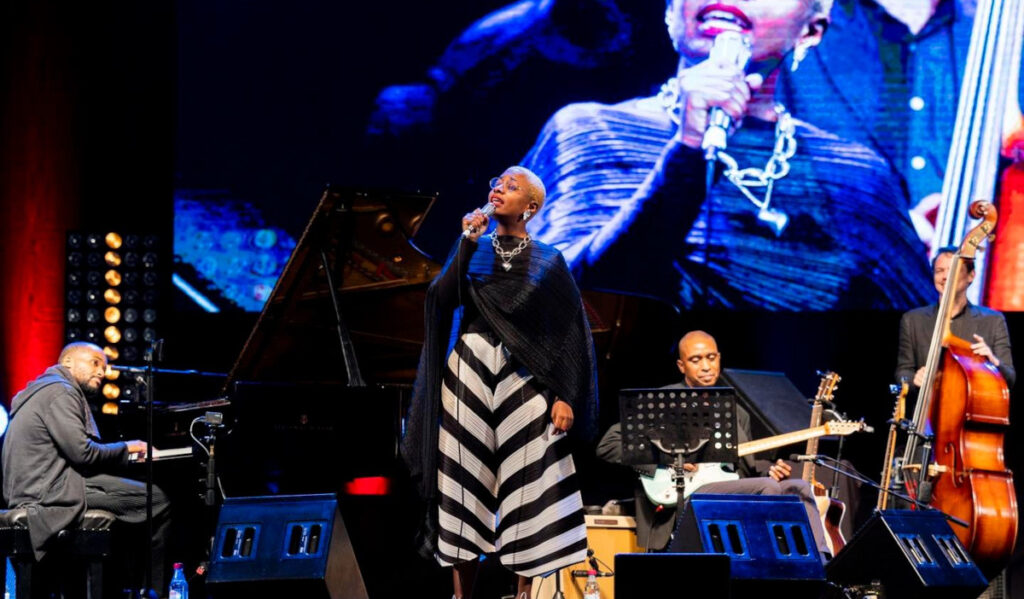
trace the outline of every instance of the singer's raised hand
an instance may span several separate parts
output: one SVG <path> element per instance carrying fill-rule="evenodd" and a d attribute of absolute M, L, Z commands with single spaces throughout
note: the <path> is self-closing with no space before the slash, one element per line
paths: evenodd
<path fill-rule="evenodd" d="M 709 112 L 713 107 L 718 107 L 731 117 L 733 130 L 739 126 L 745 114 L 753 91 L 759 90 L 764 78 L 758 74 L 744 75 L 743 71 L 735 67 L 717 64 L 710 59 L 693 66 L 681 69 L 677 75 L 680 88 L 680 126 L 677 132 L 677 140 L 692 148 L 700 148 L 708 124 Z"/>
<path fill-rule="evenodd" d="M 488 216 L 483 214 L 478 208 L 471 213 L 466 214 L 462 220 L 462 231 L 471 230 L 466 239 L 476 242 L 488 228 L 489 220 Z"/>

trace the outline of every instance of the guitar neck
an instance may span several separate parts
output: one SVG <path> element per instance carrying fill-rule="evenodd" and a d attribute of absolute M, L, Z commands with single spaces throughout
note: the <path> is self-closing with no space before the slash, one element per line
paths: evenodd
<path fill-rule="evenodd" d="M 828 433 L 826 426 L 822 425 L 762 439 L 741 443 L 738 446 L 737 452 L 740 457 L 793 444 L 827 435 Z"/>
<path fill-rule="evenodd" d="M 813 485 L 815 481 L 815 463 L 806 461 L 803 465 L 802 479 Z M 822 405 L 820 401 L 816 400 L 813 406 L 810 424 L 811 427 L 816 427 L 820 425 L 822 413 Z M 808 455 L 813 455 L 818 453 L 818 437 L 816 436 L 807 441 L 805 452 Z"/>

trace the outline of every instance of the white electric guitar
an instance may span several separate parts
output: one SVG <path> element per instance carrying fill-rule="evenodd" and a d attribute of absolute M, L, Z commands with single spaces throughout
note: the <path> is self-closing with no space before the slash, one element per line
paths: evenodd
<path fill-rule="evenodd" d="M 739 457 L 802 442 L 814 438 L 835 435 L 845 436 L 863 430 L 866 426 L 864 422 L 832 421 L 823 425 L 738 444 L 737 453 Z M 659 466 L 653 476 L 640 475 L 640 481 L 649 500 L 656 504 L 674 507 L 677 503 L 677 493 L 671 467 Z M 739 479 L 739 474 L 729 469 L 732 465 L 720 463 L 698 463 L 695 470 L 684 472 L 684 499 L 688 497 L 702 486 L 708 483 Z"/>

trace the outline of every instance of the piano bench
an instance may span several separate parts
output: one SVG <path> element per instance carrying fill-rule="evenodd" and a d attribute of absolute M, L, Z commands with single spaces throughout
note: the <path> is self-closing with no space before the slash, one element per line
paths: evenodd
<path fill-rule="evenodd" d="M 103 595 L 103 561 L 112 551 L 111 527 L 117 518 L 113 513 L 102 510 L 91 509 L 86 511 L 81 526 L 60 530 L 48 549 L 47 561 L 56 560 L 60 562 L 73 561 L 84 562 L 86 570 L 85 574 L 86 588 L 84 596 L 88 599 L 101 599 Z M 16 576 L 16 599 L 32 599 L 32 586 L 35 561 L 27 523 L 27 510 L 22 508 L 0 510 L 0 554 L 5 560 L 10 559 Z M 6 562 L 0 572 L 0 580 L 6 588 Z M 68 569 L 59 567 L 58 572 L 63 574 Z"/>

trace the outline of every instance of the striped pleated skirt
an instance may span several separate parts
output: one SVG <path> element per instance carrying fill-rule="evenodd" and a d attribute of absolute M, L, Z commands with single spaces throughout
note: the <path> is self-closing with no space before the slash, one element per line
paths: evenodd
<path fill-rule="evenodd" d="M 548 400 L 532 376 L 507 353 L 496 336 L 487 332 L 462 334 L 449 357 L 442 387 L 443 414 L 439 439 L 439 537 L 437 559 L 444 566 L 478 558 L 481 554 L 496 554 L 505 567 L 525 577 L 541 576 L 585 559 L 587 546 L 581 496 L 576 472 L 565 434 L 554 435 Z"/>

